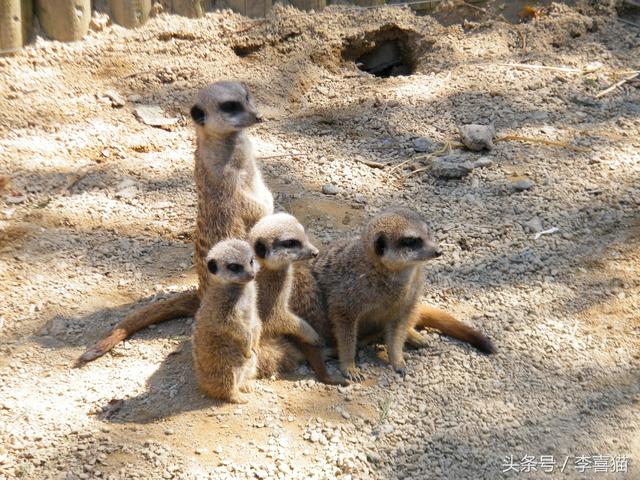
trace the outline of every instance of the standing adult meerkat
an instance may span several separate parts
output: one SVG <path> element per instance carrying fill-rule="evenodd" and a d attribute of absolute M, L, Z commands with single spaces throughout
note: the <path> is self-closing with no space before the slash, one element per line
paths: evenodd
<path fill-rule="evenodd" d="M 194 260 L 198 276 L 198 289 L 176 294 L 170 298 L 156 302 L 136 310 L 113 328 L 109 334 L 86 351 L 78 360 L 79 365 L 101 356 L 135 332 L 145 327 L 171 319 L 192 316 L 196 313 L 207 281 L 206 255 L 210 248 L 219 241 L 229 238 L 245 238 L 249 230 L 260 218 L 273 212 L 273 197 L 263 180 L 255 158 L 251 142 L 244 129 L 262 121 L 245 86 L 237 82 L 216 82 L 205 87 L 198 93 L 195 105 L 191 109 L 191 116 L 195 124 L 197 141 L 194 170 L 198 201 Z"/>
<path fill-rule="evenodd" d="M 284 213 L 276 213 L 262 218 L 250 231 L 249 238 L 260 266 L 256 279 L 258 290 L 258 310 L 262 325 L 262 335 L 258 356 L 258 369 L 260 376 L 265 377 L 294 369 L 301 360 L 299 351 L 303 353 L 320 381 L 329 384 L 345 384 L 343 380 L 334 378 L 328 374 L 322 353 L 321 346 L 324 342 L 312 326 L 290 309 L 290 301 L 293 282 L 299 265 L 318 256 L 318 249 L 310 243 L 303 226 L 294 216 Z"/>
<path fill-rule="evenodd" d="M 249 381 L 255 377 L 257 361 L 256 353 L 260 339 L 261 323 L 257 315 L 255 277 L 257 268 L 250 245 L 244 241 L 232 239 L 217 243 L 206 256 L 206 265 L 211 279 L 202 298 L 201 305 L 196 315 L 192 338 L 193 346 L 194 371 L 200 388 L 209 396 L 234 403 L 247 403 L 240 391 L 252 391 Z"/>
<path fill-rule="evenodd" d="M 405 340 L 417 346 L 424 346 L 423 338 L 415 329 L 416 325 L 434 327 L 453 337 L 465 340 L 484 352 L 491 353 L 495 348 L 485 336 L 446 313 L 419 303 L 423 285 L 422 265 L 427 261 L 441 255 L 441 250 L 433 240 L 426 224 L 419 215 L 410 210 L 398 208 L 386 211 L 373 218 L 365 227 L 359 238 L 337 242 L 319 256 L 310 269 L 302 270 L 296 275 L 291 305 L 294 312 L 306 319 L 319 333 L 336 343 L 342 373 L 349 379 L 361 381 L 362 375 L 354 363 L 358 339 L 381 333 L 383 334 L 390 363 L 396 371 L 403 373 L 406 367 L 403 352 Z"/>

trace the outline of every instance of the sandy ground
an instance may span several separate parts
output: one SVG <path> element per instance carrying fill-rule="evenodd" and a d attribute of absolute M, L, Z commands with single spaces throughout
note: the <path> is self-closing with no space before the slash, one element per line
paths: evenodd
<path fill-rule="evenodd" d="M 554 6 L 535 21 L 518 26 L 496 21 L 448 27 L 398 8 L 355 12 L 332 8 L 315 15 L 279 8 L 273 21 L 255 24 L 223 11 L 197 21 L 160 14 L 137 32 L 107 25 L 81 42 L 66 45 L 40 39 L 18 56 L 0 59 L 0 173 L 12 177 L 0 200 L 0 478 L 64 479 L 87 478 L 449 478 L 453 479 L 538 478 L 640 478 L 640 88 L 633 81 L 598 99 L 596 94 L 640 67 L 640 31 L 600 11 Z M 431 332 L 429 348 L 407 352 L 409 374 L 403 379 L 391 373 L 382 346 L 365 349 L 358 358 L 368 377 L 364 383 L 338 389 L 317 384 L 304 366 L 290 378 L 262 381 L 248 406 L 213 403 L 198 392 L 191 371 L 190 320 L 177 320 L 139 334 L 82 370 L 71 368 L 75 357 L 139 303 L 192 285 L 191 240 L 195 216 L 195 192 L 192 180 L 193 130 L 187 113 L 197 88 L 222 77 L 243 80 L 254 93 L 268 121 L 252 131 L 265 175 L 280 207 L 300 217 L 320 245 L 353 232 L 376 211 L 394 202 L 418 210 L 429 220 L 446 253 L 427 267 L 425 298 L 488 333 L 500 351 L 491 357 Z M 381 79 L 358 70 L 354 61 L 380 29 L 401 42 L 414 74 Z M 536 143 L 505 139 L 486 154 L 457 149 L 459 124 L 494 122 L 498 137 L 523 136 L 557 143 Z M 436 156 L 473 162 L 483 157 L 487 165 L 458 180 L 436 179 L 429 167 Z M 143 124 L 133 112 L 142 104 L 158 105 L 177 122 L 163 129 Z M 526 68 L 513 64 L 536 64 L 561 69 Z M 534 233 L 554 227 L 559 230 L 535 238 Z M 451 153 L 442 152 L 445 142 L 454 142 Z"/>

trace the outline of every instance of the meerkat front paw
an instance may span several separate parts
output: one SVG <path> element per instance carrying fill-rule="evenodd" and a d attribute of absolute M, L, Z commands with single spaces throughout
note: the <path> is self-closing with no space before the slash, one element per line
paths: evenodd
<path fill-rule="evenodd" d="M 323 340 L 320 336 L 315 330 L 311 329 L 310 331 L 307 331 L 306 338 L 307 343 L 308 343 L 314 346 L 322 346 L 323 344 Z"/>
<path fill-rule="evenodd" d="M 361 370 L 355 365 L 350 366 L 345 368 L 341 368 L 341 371 L 345 378 L 351 381 L 358 382 L 364 381 L 365 377 Z"/>
<path fill-rule="evenodd" d="M 246 393 L 252 393 L 255 391 L 255 387 L 253 383 L 252 382 L 248 382 L 246 383 L 240 387 L 240 391 Z"/>
<path fill-rule="evenodd" d="M 249 402 L 248 401 L 245 397 L 245 396 L 239 393 L 234 393 L 229 397 L 228 401 L 231 403 L 241 404 L 245 404 Z"/>

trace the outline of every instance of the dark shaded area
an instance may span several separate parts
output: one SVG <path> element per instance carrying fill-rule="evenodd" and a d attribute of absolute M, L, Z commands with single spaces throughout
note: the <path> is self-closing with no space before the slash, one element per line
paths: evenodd
<path fill-rule="evenodd" d="M 418 47 L 418 33 L 400 28 L 395 25 L 386 25 L 375 31 L 367 32 L 363 35 L 345 40 L 345 45 L 342 52 L 342 58 L 347 61 L 354 61 L 360 70 L 382 78 L 410 75 L 414 73 Z"/>
<path fill-rule="evenodd" d="M 263 44 L 251 44 L 247 45 L 237 45 L 232 47 L 235 54 L 239 57 L 244 58 L 249 56 L 260 51 L 264 46 Z"/>

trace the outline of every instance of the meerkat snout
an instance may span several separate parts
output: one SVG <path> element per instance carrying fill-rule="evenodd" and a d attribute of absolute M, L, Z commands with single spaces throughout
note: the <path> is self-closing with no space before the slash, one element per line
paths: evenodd
<path fill-rule="evenodd" d="M 442 250 L 440 246 L 436 243 L 432 241 L 426 241 L 425 244 L 424 248 L 426 256 L 431 259 L 432 258 L 437 258 L 441 256 L 442 254 Z"/>

